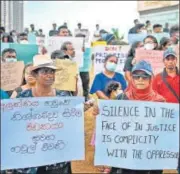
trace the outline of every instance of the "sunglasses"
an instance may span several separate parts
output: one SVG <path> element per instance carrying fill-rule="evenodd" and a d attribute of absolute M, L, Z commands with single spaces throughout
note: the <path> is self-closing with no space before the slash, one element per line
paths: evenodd
<path fill-rule="evenodd" d="M 46 68 L 42 68 L 38 70 L 38 73 L 45 75 L 50 74 L 55 74 L 56 71 L 54 69 Z"/>
<path fill-rule="evenodd" d="M 151 78 L 151 76 L 144 74 L 133 74 L 132 77 L 134 80 L 139 80 L 141 77 L 143 80 L 147 80 Z"/>

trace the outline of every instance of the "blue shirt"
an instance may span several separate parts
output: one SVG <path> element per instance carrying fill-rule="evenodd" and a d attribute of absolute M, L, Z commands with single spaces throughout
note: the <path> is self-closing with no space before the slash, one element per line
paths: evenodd
<path fill-rule="evenodd" d="M 121 84 L 122 90 L 125 90 L 127 86 L 126 82 L 122 74 L 116 72 L 113 78 L 110 78 L 106 76 L 102 73 L 97 74 L 93 82 L 93 84 L 91 88 L 90 93 L 93 94 L 97 92 L 97 91 L 101 91 L 105 93 L 107 95 L 105 92 L 105 90 L 109 82 L 113 81 L 118 82 Z"/>
<path fill-rule="evenodd" d="M 4 91 L 0 89 L 1 93 L 1 99 L 9 99 L 9 95 Z"/>

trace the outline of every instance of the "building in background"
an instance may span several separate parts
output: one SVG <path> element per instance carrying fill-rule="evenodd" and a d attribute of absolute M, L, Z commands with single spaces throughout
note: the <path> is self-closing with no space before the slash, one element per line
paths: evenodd
<path fill-rule="evenodd" d="M 146 20 L 150 20 L 152 24 L 162 24 L 164 27 L 164 24 L 168 22 L 170 26 L 174 24 L 178 24 L 179 22 L 179 1 L 171 1 L 167 0 L 169 1 L 137 1 L 137 8 L 140 16 L 140 20 L 143 22 L 146 22 Z"/>
<path fill-rule="evenodd" d="M 6 32 L 8 32 L 14 29 L 18 32 L 22 32 L 24 27 L 24 5 L 23 1 L 1 1 L 1 26 L 4 26 L 6 30 Z"/>

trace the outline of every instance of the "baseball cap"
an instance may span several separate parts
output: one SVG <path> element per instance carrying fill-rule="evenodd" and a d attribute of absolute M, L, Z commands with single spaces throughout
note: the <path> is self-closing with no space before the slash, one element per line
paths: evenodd
<path fill-rule="evenodd" d="M 177 55 L 175 51 L 171 48 L 168 48 L 168 49 L 164 51 L 163 58 L 164 59 L 171 55 L 175 57 L 177 57 Z"/>
<path fill-rule="evenodd" d="M 134 65 L 132 69 L 132 73 L 136 71 L 142 71 L 151 76 L 153 75 L 153 71 L 150 63 L 147 62 L 143 60 L 141 61 L 140 61 L 136 64 Z"/>

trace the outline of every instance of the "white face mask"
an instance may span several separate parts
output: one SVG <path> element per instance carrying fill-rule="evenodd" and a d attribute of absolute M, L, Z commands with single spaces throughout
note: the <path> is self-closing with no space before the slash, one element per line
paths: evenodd
<path fill-rule="evenodd" d="M 26 40 L 22 40 L 21 39 L 20 44 L 27 44 L 30 43 Z"/>
<path fill-rule="evenodd" d="M 147 30 L 142 30 L 141 33 L 147 34 Z"/>
<path fill-rule="evenodd" d="M 148 43 L 144 45 L 144 48 L 147 50 L 153 50 L 154 48 L 154 44 Z"/>
<path fill-rule="evenodd" d="M 7 58 L 6 57 L 5 62 L 17 62 L 17 59 L 15 58 Z"/>

